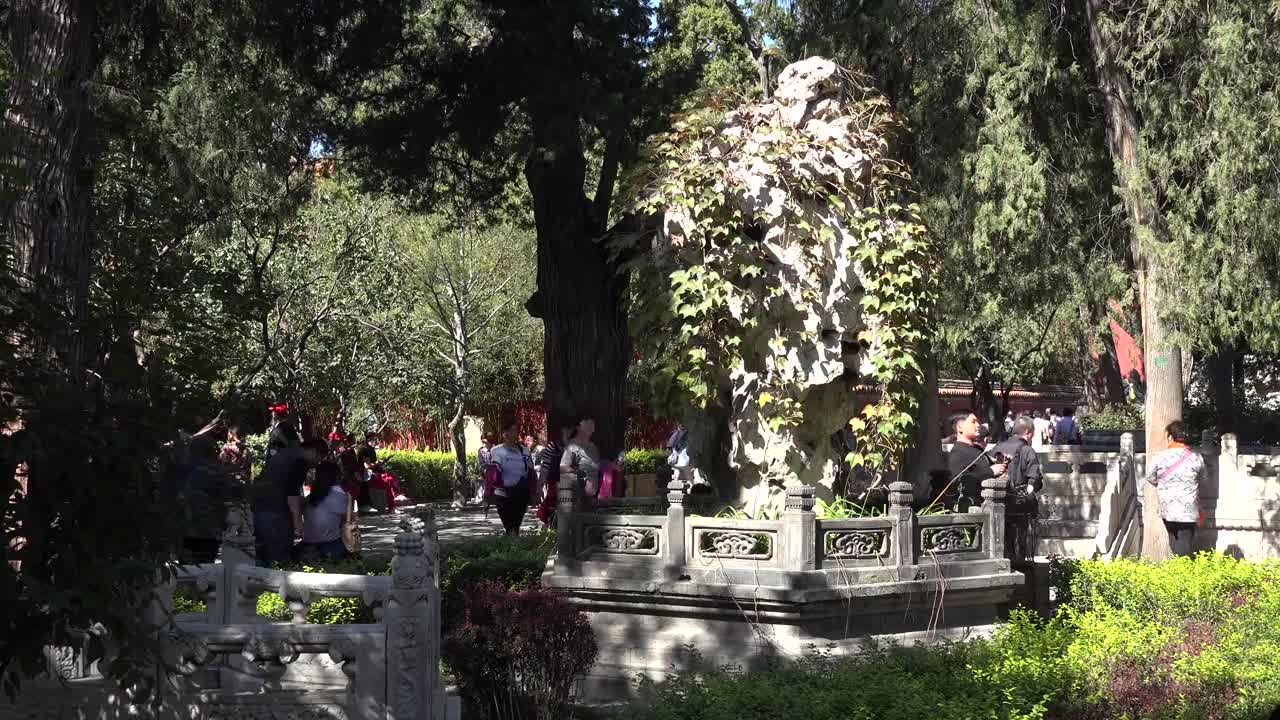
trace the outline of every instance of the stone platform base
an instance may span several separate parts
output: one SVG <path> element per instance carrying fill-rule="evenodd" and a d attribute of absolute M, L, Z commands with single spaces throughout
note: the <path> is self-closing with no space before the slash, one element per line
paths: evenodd
<path fill-rule="evenodd" d="M 797 660 L 816 653 L 843 655 L 859 652 L 871 641 L 915 644 L 988 636 L 1000 619 L 1000 608 L 1008 603 L 1023 578 L 1014 572 L 997 577 L 957 579 L 951 586 L 941 585 L 928 591 L 901 595 L 849 597 L 843 600 L 807 604 L 669 596 L 638 596 L 621 593 L 573 591 L 567 594 L 591 619 L 599 650 L 598 660 L 578 691 L 580 700 L 589 703 L 614 703 L 633 697 L 640 677 L 656 680 L 696 668 L 710 669 L 728 667 L 749 670 L 776 658 Z"/>

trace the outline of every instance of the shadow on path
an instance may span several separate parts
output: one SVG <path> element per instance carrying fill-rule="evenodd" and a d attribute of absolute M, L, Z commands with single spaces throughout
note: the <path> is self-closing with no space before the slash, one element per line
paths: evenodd
<path fill-rule="evenodd" d="M 434 508 L 439 539 L 442 546 L 498 535 L 504 532 L 495 507 L 490 507 L 487 519 L 483 506 L 478 505 L 455 509 L 447 502 L 398 507 L 397 512 L 380 515 L 360 515 L 359 520 L 362 538 L 362 554 L 367 558 L 388 559 L 393 555 L 394 539 L 399 530 L 398 524 L 402 516 L 417 509 L 428 507 Z M 536 532 L 543 527 L 532 511 L 526 514 L 522 532 Z"/>

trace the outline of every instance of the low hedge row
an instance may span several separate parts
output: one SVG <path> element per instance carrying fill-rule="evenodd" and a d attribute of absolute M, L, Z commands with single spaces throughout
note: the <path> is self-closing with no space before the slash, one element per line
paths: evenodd
<path fill-rule="evenodd" d="M 454 456 L 451 452 L 435 451 L 396 451 L 386 450 L 379 453 L 379 458 L 387 469 L 398 478 L 406 495 L 418 502 L 425 502 L 449 499 L 452 495 Z M 626 472 L 631 475 L 656 474 L 667 466 L 668 450 L 657 449 L 653 450 L 629 450 L 624 453 Z M 470 457 L 466 471 L 473 476 L 477 471 L 477 467 Z"/>
<path fill-rule="evenodd" d="M 857 718 L 963 720 L 978 718 L 1006 720 L 1265 720 L 1280 708 L 1280 563 L 1248 563 L 1220 555 L 1207 554 L 1158 564 L 1132 561 L 1072 563 L 1070 570 L 1059 569 L 1058 578 L 1070 584 L 1069 599 L 1049 622 L 1019 610 L 989 639 L 924 647 L 879 646 L 855 657 L 812 656 L 797 662 L 776 662 L 750 673 L 711 669 L 692 672 L 644 685 L 641 700 L 618 715 L 629 720 L 731 720 L 744 717 L 804 717 L 808 720 Z"/>
<path fill-rule="evenodd" d="M 397 477 L 401 485 L 402 491 L 415 502 L 427 502 L 452 498 L 454 459 L 453 453 L 438 451 L 402 451 L 384 450 L 379 453 L 379 459 L 387 470 Z"/>

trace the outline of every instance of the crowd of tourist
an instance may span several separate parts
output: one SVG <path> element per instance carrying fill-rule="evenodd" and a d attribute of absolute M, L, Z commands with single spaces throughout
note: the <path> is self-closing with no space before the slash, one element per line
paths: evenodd
<path fill-rule="evenodd" d="M 359 549 L 358 511 L 391 510 L 404 499 L 395 477 L 378 462 L 378 436 L 371 433 L 358 442 L 336 425 L 327 437 L 301 440 L 284 404 L 270 407 L 272 423 L 263 457 L 256 458 L 239 426 L 228 427 L 225 442 L 216 444 L 207 428 L 190 439 L 185 457 L 169 469 L 173 487 L 184 494 L 191 516 L 184 544 L 191 561 L 211 563 L 218 553 L 227 499 L 243 491 L 252 509 L 258 561 L 264 565 L 310 557 L 333 559 L 345 557 Z M 1059 413 L 1047 410 L 1005 419 L 1005 439 L 988 451 L 989 430 L 972 411 L 950 417 L 946 471 L 934 477 L 935 498 L 961 512 L 980 504 L 982 480 L 1006 477 L 1009 491 L 1007 540 L 1009 557 L 1028 560 L 1034 553 L 1043 475 L 1038 452 L 1047 446 L 1081 443 L 1081 430 L 1071 407 Z M 552 525 L 561 474 L 577 476 L 579 492 L 587 498 L 624 497 L 623 458 L 603 460 L 593 440 L 595 421 L 588 416 L 564 424 L 554 436 L 538 443 L 532 435 L 521 436 L 514 418 L 502 422 L 498 444 L 486 435 L 477 456 L 482 480 L 477 499 L 495 506 L 506 533 L 517 536 L 531 506 L 541 523 Z M 1158 488 L 1161 512 L 1177 555 L 1189 551 L 1197 522 L 1196 489 L 1204 465 L 1198 454 L 1187 449 L 1185 434 L 1180 422 L 1168 427 L 1169 448 L 1154 456 L 1146 479 Z M 675 458 L 684 428 L 678 428 L 670 444 Z M 256 464 L 261 470 L 250 484 Z"/>
<path fill-rule="evenodd" d="M 312 557 L 330 559 L 343 558 L 359 550 L 358 512 L 394 509 L 396 502 L 405 500 L 396 479 L 378 460 L 378 435 L 369 432 L 359 443 L 336 426 L 327 439 L 316 437 L 302 440 L 290 419 L 287 405 L 270 406 L 272 422 L 265 451 L 257 458 L 239 426 L 227 427 L 225 443 L 214 442 L 212 426 L 191 437 L 184 452 L 168 469 L 171 489 L 182 494 L 191 517 L 183 544 L 193 562 L 212 562 L 218 553 L 228 499 L 238 496 L 246 498 L 252 511 L 258 563 L 265 565 Z"/>
<path fill-rule="evenodd" d="M 580 479 L 579 487 L 584 495 L 594 498 L 620 497 L 625 494 L 622 455 L 615 460 L 603 461 L 592 439 L 595 429 L 594 419 L 585 416 L 559 427 L 558 436 L 536 445 L 532 435 L 519 436 L 515 419 L 504 420 L 500 429 L 502 442 L 495 446 L 491 438 L 486 435 L 477 454 L 483 480 L 480 489 L 480 499 L 496 505 L 505 531 L 512 535 L 518 535 L 529 508 L 534 505 L 537 518 L 546 525 L 552 524 L 560 475 L 571 472 Z"/>

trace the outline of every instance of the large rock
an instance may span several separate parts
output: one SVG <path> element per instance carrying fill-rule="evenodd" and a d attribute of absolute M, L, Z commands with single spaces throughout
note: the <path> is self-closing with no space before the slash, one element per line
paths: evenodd
<path fill-rule="evenodd" d="M 829 498 L 844 456 L 831 441 L 858 411 L 851 388 L 872 371 L 872 359 L 879 350 L 878 315 L 863 313 L 861 266 L 855 255 L 863 229 L 849 219 L 861 208 L 872 205 L 869 187 L 886 162 L 881 159 L 885 143 L 867 117 L 884 109 L 880 99 L 867 100 L 867 92 L 832 61 L 815 57 L 793 64 L 782 71 L 773 100 L 731 110 L 708 137 L 694 141 L 698 164 L 716 166 L 713 190 L 742 225 L 736 232 L 758 239 L 751 249 L 767 276 L 748 289 L 738 280 L 725 303 L 726 321 L 743 333 L 739 359 L 727 363 L 721 382 L 732 387 L 730 462 L 738 474 L 739 499 L 749 505 L 774 504 L 782 487 L 799 484 L 814 485 Z M 651 257 L 657 267 L 678 268 L 682 259 L 733 274 L 735 259 L 721 250 L 706 228 L 719 222 L 698 208 L 672 201 L 661 209 L 662 219 Z"/>

